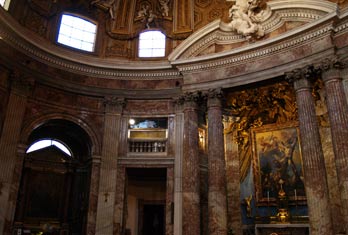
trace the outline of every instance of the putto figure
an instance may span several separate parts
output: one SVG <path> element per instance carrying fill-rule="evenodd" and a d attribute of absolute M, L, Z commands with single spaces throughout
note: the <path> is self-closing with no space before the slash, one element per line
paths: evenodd
<path fill-rule="evenodd" d="M 220 26 L 223 30 L 230 31 L 235 31 L 240 34 L 248 38 L 254 37 L 259 38 L 263 37 L 265 33 L 261 25 L 260 24 L 266 17 L 270 12 L 270 8 L 265 8 L 266 4 L 263 2 L 266 0 L 234 0 L 235 4 L 229 9 L 229 16 L 231 20 L 228 24 L 224 23 Z"/>

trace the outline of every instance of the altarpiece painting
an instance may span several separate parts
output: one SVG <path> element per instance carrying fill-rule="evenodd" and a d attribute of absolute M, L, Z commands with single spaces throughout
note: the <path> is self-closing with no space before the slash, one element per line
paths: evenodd
<path fill-rule="evenodd" d="M 300 146 L 299 130 L 295 122 L 288 125 L 268 125 L 258 128 L 252 129 L 253 153 L 253 162 L 255 189 L 256 199 L 258 203 L 268 203 L 276 201 L 280 190 L 283 189 L 290 201 L 305 201 L 305 193 L 303 179 L 303 174 L 302 159 Z"/>

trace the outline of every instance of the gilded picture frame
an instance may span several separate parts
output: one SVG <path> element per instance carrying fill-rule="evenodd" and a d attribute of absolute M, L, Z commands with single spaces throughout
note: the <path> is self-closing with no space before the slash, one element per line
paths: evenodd
<path fill-rule="evenodd" d="M 252 128 L 253 163 L 255 190 L 256 201 L 259 203 L 270 203 L 275 202 L 281 189 L 284 190 L 289 201 L 306 201 L 303 179 L 303 167 L 300 143 L 299 129 L 297 123 L 291 123 L 286 125 L 281 125 L 277 124 L 267 125 L 257 128 Z"/>

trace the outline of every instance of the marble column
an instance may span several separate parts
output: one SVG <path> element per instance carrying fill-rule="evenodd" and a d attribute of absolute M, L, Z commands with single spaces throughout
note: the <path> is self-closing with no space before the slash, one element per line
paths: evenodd
<path fill-rule="evenodd" d="M 101 161 L 101 167 L 100 184 L 98 202 L 97 222 L 96 229 L 96 234 L 113 234 L 113 221 L 114 213 L 115 195 L 116 189 L 117 161 L 119 153 L 119 142 L 121 130 L 121 117 L 123 108 L 125 104 L 125 99 L 114 97 L 107 97 L 105 100 L 104 131 Z"/>
<path fill-rule="evenodd" d="M 182 211 L 182 235 L 189 235 L 200 234 L 200 169 L 199 165 L 198 142 L 198 109 L 197 102 L 200 97 L 199 93 L 188 93 L 183 96 L 184 102 L 184 129 L 183 150 L 182 173 L 182 194 L 183 198 Z"/>
<path fill-rule="evenodd" d="M 345 68 L 341 71 L 343 87 L 345 94 L 345 96 L 348 104 L 348 69 L 347 67 Z"/>
<path fill-rule="evenodd" d="M 226 172 L 227 204 L 227 227 L 232 230 L 236 234 L 242 234 L 242 215 L 240 203 L 240 163 L 238 151 L 238 145 L 236 139 L 234 138 L 235 134 L 234 121 L 232 117 L 224 116 L 224 134 L 225 148 L 226 168 Z"/>
<path fill-rule="evenodd" d="M 331 218 L 329 199 L 328 186 L 326 178 L 326 171 L 323 152 L 321 144 L 318 124 L 315 111 L 315 106 L 312 94 L 312 86 L 309 80 L 312 75 L 313 77 L 312 68 L 309 66 L 302 69 L 298 69 L 287 74 L 288 81 L 293 82 L 296 94 L 296 98 L 298 109 L 302 154 L 305 180 L 304 181 L 306 192 L 311 232 L 311 235 L 333 235 L 333 230 Z"/>
<path fill-rule="evenodd" d="M 348 138 L 348 108 L 341 77 L 340 62 L 335 59 L 325 59 L 320 65 L 322 72 L 322 78 L 324 82 L 326 93 L 326 99 L 330 123 L 332 138 L 332 142 L 335 156 L 335 160 L 342 205 L 344 221 L 346 232 L 348 235 L 348 146 L 347 142 Z"/>
<path fill-rule="evenodd" d="M 13 73 L 11 76 L 11 87 L 2 133 L 0 139 L 0 147 L 1 151 L 0 160 L 1 161 L 0 168 L 0 183 L 2 186 L 0 196 L 0 234 L 12 234 L 12 228 L 15 210 L 16 200 L 16 195 L 14 195 L 14 186 L 18 186 L 20 178 L 16 177 L 16 167 L 18 160 L 17 153 L 19 140 L 27 102 L 27 97 L 31 94 L 33 83 L 30 79 L 26 78 L 19 74 Z M 12 182 L 14 178 L 17 182 Z"/>
<path fill-rule="evenodd" d="M 93 156 L 92 159 L 91 169 L 90 184 L 89 198 L 88 211 L 87 217 L 86 234 L 89 235 L 94 235 L 96 232 L 96 219 L 97 215 L 98 199 L 99 186 L 100 176 L 100 170 L 101 158 L 98 156 Z"/>
<path fill-rule="evenodd" d="M 208 98 L 207 102 L 208 112 L 208 181 L 208 218 L 209 216 L 208 227 L 208 235 L 227 235 L 227 208 L 226 185 L 225 163 L 224 148 L 224 143 L 222 111 L 222 107 L 221 100 L 223 95 L 221 90 L 212 90 L 207 93 Z"/>

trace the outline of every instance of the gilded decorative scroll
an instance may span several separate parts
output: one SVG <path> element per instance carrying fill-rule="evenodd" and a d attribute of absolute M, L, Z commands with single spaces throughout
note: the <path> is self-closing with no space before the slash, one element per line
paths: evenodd
<path fill-rule="evenodd" d="M 260 127 L 266 124 L 277 124 L 288 123 L 286 122 L 297 120 L 297 110 L 295 94 L 294 94 L 292 86 L 284 82 L 262 87 L 234 92 L 232 92 L 226 95 L 227 101 L 227 106 L 226 111 L 229 115 L 234 116 L 235 122 L 231 125 L 230 129 L 235 131 L 236 135 L 235 139 L 239 146 L 239 150 L 241 170 L 241 182 L 246 176 L 250 167 L 252 157 L 250 133 L 250 128 Z"/>

